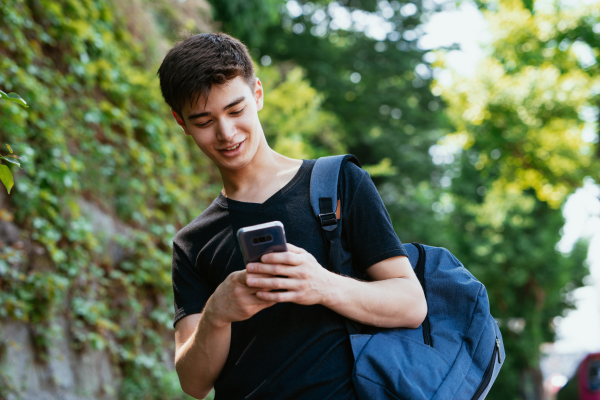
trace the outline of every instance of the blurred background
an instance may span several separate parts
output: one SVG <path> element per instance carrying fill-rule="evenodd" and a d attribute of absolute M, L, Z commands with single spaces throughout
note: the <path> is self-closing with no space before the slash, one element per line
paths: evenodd
<path fill-rule="evenodd" d="M 243 41 L 250 49 L 266 92 L 265 105 L 259 116 L 271 146 L 280 153 L 301 159 L 353 152 L 372 174 L 402 242 L 416 241 L 450 249 L 487 288 L 492 310 L 503 333 L 508 358 L 488 399 L 551 399 L 567 381 L 587 354 L 600 351 L 600 148 L 598 144 L 600 91 L 600 2 L 587 0 L 391 1 L 359 0 L 4 0 L 0 5 L 0 91 L 18 93 L 30 107 L 0 99 L 0 155 L 18 154 L 21 168 L 8 157 L 1 162 L 15 178 L 10 194 L 0 185 L 0 399 L 190 399 L 182 393 L 173 366 L 173 310 L 170 271 L 172 239 L 176 232 L 204 210 L 221 189 L 219 174 L 172 119 L 160 94 L 156 71 L 166 51 L 187 32 L 226 31 Z"/>

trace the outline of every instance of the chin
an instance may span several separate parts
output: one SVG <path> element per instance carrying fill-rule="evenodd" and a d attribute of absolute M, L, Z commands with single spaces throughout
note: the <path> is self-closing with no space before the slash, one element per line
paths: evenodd
<path fill-rule="evenodd" d="M 251 162 L 252 158 L 245 154 L 241 154 L 233 158 L 228 157 L 224 157 L 221 155 L 219 155 L 218 160 L 213 159 L 216 165 L 229 170 L 238 170 L 243 168 Z"/>

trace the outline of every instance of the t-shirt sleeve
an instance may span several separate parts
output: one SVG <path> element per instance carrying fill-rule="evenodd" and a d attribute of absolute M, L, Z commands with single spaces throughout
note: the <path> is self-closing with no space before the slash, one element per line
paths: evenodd
<path fill-rule="evenodd" d="M 377 190 L 368 173 L 347 161 L 343 172 L 346 188 L 342 189 L 350 203 L 346 207 L 342 206 L 342 211 L 346 211 L 346 216 L 342 215 L 342 221 L 348 244 L 352 254 L 354 267 L 363 272 L 371 266 L 377 263 L 396 256 L 406 256 L 407 252 L 393 229 L 391 219 Z"/>
<path fill-rule="evenodd" d="M 207 279 L 195 265 L 191 243 L 176 237 L 173 243 L 172 276 L 172 281 L 174 296 L 174 309 L 175 307 L 174 325 L 182 318 L 189 315 L 202 312 L 207 302 L 213 291 Z"/>

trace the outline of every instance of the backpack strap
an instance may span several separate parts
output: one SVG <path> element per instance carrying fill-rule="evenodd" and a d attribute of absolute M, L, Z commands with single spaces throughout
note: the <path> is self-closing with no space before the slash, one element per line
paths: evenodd
<path fill-rule="evenodd" d="M 341 271 L 341 253 L 342 249 L 341 242 L 342 225 L 341 214 L 341 210 L 336 209 L 339 205 L 338 198 L 338 184 L 339 174 L 342 166 L 345 161 L 349 161 L 361 167 L 359 162 L 353 155 L 339 155 L 319 158 L 314 165 L 311 176 L 310 185 L 310 202 L 315 216 L 319 219 L 326 241 L 326 245 L 329 257 L 328 264 L 330 270 L 337 271 Z M 361 333 L 359 328 L 351 321 L 346 318 L 343 318 L 350 335 Z"/>
<path fill-rule="evenodd" d="M 335 214 L 337 207 L 337 202 L 338 196 L 337 191 L 339 174 L 342 164 L 346 161 L 350 161 L 360 167 L 361 166 L 357 159 L 352 155 L 341 155 L 337 156 L 322 157 L 317 160 L 313 168 L 310 183 L 310 200 L 311 206 L 316 217 L 320 219 L 322 228 L 326 231 L 333 231 L 337 224 Z"/>
<path fill-rule="evenodd" d="M 341 210 L 337 210 L 338 202 L 338 184 L 339 174 L 342 166 L 345 161 L 350 161 L 360 167 L 358 160 L 353 155 L 338 155 L 319 158 L 314 165 L 311 176 L 310 185 L 310 202 L 314 214 L 319 220 L 326 239 L 329 256 L 328 264 L 329 268 L 335 271 L 339 271 L 341 266 L 341 244 L 342 220 L 337 218 Z"/>

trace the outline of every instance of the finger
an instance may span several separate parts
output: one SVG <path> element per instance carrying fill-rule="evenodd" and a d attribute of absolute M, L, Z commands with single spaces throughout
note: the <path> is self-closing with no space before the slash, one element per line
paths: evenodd
<path fill-rule="evenodd" d="M 268 299 L 264 299 L 260 297 L 255 294 L 251 295 L 252 299 L 247 301 L 245 304 L 246 307 L 264 306 L 265 308 L 270 306 L 274 304 L 274 302 L 273 301 Z"/>
<path fill-rule="evenodd" d="M 260 291 L 267 291 L 272 290 L 267 288 L 254 288 L 244 285 L 245 290 L 237 295 L 240 306 L 245 307 L 257 306 L 269 301 L 260 298 L 256 296 L 256 293 Z"/>
<path fill-rule="evenodd" d="M 278 289 L 295 289 L 299 286 L 300 282 L 295 279 L 281 278 L 249 278 L 247 285 L 251 287 L 259 288 Z"/>
<path fill-rule="evenodd" d="M 257 298 L 256 295 L 257 293 L 262 291 L 266 291 L 268 292 L 272 290 L 273 289 L 265 288 L 249 288 L 250 290 L 247 294 L 255 299 L 259 299 L 261 298 Z M 261 301 L 263 301 L 262 299 Z"/>
<path fill-rule="evenodd" d="M 253 274 L 269 274 L 273 275 L 274 267 L 274 265 L 257 262 L 258 263 L 250 263 L 246 265 L 246 270 L 248 271 L 248 275 Z"/>
<path fill-rule="evenodd" d="M 251 275 L 260 274 L 265 274 L 279 276 L 288 276 L 292 273 L 293 275 L 293 266 L 288 265 L 276 264 L 253 263 L 247 265 L 247 278 Z"/>
<path fill-rule="evenodd" d="M 246 281 L 244 284 L 245 287 L 249 289 L 254 289 L 261 286 L 257 286 L 256 283 L 259 279 L 271 278 L 275 278 L 275 277 L 284 279 L 288 279 L 287 278 L 283 276 L 279 276 L 268 274 L 252 274 L 248 273 L 247 276 Z"/>
<path fill-rule="evenodd" d="M 298 254 L 306 253 L 307 251 L 302 248 L 296 246 L 290 243 L 287 243 L 288 252 L 289 251 Z"/>
<path fill-rule="evenodd" d="M 276 303 L 287 302 L 293 302 L 297 300 L 299 296 L 298 292 L 291 291 L 285 292 L 261 292 L 256 293 L 256 296 L 267 301 L 271 301 Z"/>
<path fill-rule="evenodd" d="M 261 287 L 255 285 L 251 285 L 247 283 L 248 277 L 243 284 L 241 290 L 242 290 L 244 295 L 250 295 L 254 296 L 257 291 L 261 290 Z M 250 278 L 254 279 L 267 278 L 272 278 L 273 276 L 274 275 L 259 274 L 255 274 Z M 250 276 L 252 274 L 247 274 L 247 276 Z M 265 290 L 269 290 L 271 289 L 267 289 Z"/>
<path fill-rule="evenodd" d="M 289 251 L 285 252 L 279 252 L 266 254 L 261 257 L 262 263 L 273 264 L 299 265 L 304 261 L 300 254 Z"/>
<path fill-rule="evenodd" d="M 262 279 L 282 279 L 287 280 L 292 279 L 296 279 L 300 278 L 295 274 L 291 275 L 290 274 L 286 275 L 256 274 L 248 274 L 247 282 L 245 286 L 250 289 L 254 289 L 264 287 L 270 287 L 268 283 L 263 282 L 269 282 Z M 286 267 L 290 269 L 295 267 Z"/>

